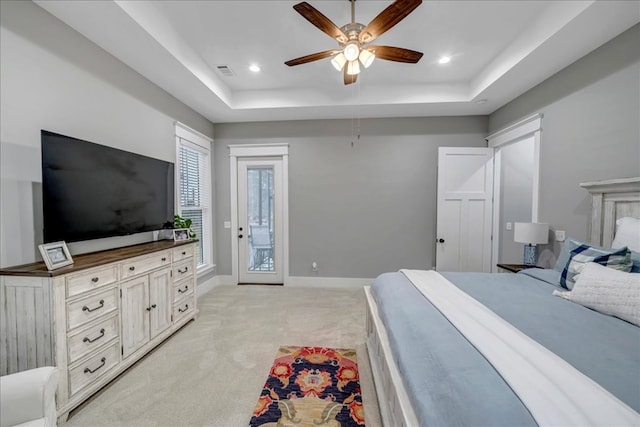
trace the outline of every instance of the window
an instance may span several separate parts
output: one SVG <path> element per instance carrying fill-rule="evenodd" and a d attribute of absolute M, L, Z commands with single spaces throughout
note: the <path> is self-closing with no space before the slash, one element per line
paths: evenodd
<path fill-rule="evenodd" d="M 177 159 L 176 163 L 177 185 L 177 213 L 184 218 L 192 220 L 192 229 L 198 238 L 196 259 L 198 271 L 203 271 L 212 267 L 212 229 L 211 206 L 211 174 L 210 170 L 211 160 L 211 140 L 198 133 L 179 124 L 176 125 Z"/>

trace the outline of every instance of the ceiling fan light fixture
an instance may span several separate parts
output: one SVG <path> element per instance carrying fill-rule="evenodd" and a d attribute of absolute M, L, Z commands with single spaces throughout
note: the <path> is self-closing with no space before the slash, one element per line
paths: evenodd
<path fill-rule="evenodd" d="M 366 49 L 362 49 L 359 55 L 359 59 L 362 64 L 365 68 L 367 68 L 371 65 L 375 58 L 375 56 L 373 53 Z"/>
<path fill-rule="evenodd" d="M 342 71 L 344 84 L 349 85 L 356 83 L 361 67 L 368 68 L 376 58 L 388 61 L 416 64 L 422 57 L 424 53 L 403 48 L 390 46 L 378 46 L 369 44 L 400 22 L 417 8 L 424 0 L 395 0 L 381 12 L 372 19 L 366 26 L 355 21 L 355 0 L 349 0 L 351 7 L 351 22 L 339 27 L 322 13 L 305 1 L 295 4 L 292 8 L 314 26 L 338 43 L 338 49 L 320 51 L 284 62 L 289 67 L 319 60 L 330 58 L 334 68 Z"/>
<path fill-rule="evenodd" d="M 336 70 L 341 71 L 346 63 L 347 61 L 346 57 L 345 56 L 341 51 L 339 54 L 335 55 L 331 61 L 332 64 Z"/>
<path fill-rule="evenodd" d="M 356 75 L 360 73 L 359 61 L 355 60 L 353 61 L 349 61 L 347 65 L 347 74 L 350 75 Z"/>
<path fill-rule="evenodd" d="M 351 62 L 356 60 L 358 57 L 360 53 L 360 47 L 359 47 L 357 42 L 355 41 L 351 41 L 344 47 L 343 52 L 344 55 L 347 60 Z"/>

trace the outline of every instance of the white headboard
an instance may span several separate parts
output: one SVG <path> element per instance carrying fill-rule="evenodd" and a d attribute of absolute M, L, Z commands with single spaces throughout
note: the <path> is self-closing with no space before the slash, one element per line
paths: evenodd
<path fill-rule="evenodd" d="M 627 178 L 581 183 L 580 186 L 586 189 L 592 195 L 592 209 L 590 231 L 590 243 L 597 245 L 610 247 L 615 235 L 615 220 L 624 217 L 631 217 L 640 218 L 640 177 Z"/>

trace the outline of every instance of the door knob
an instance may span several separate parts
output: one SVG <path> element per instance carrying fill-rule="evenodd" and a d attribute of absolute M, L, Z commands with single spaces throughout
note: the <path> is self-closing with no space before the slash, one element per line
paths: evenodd
<path fill-rule="evenodd" d="M 238 238 L 242 238 L 243 236 L 244 235 L 240 234 L 239 233 Z"/>
<path fill-rule="evenodd" d="M 436 240 L 438 241 L 436 242 L 443 243 L 446 241 L 444 239 L 440 238 Z"/>

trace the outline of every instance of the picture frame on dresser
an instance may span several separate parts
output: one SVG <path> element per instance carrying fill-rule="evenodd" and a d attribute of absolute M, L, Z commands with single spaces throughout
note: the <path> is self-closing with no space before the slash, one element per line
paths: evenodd
<path fill-rule="evenodd" d="M 184 228 L 182 229 L 174 229 L 173 232 L 173 238 L 175 242 L 191 241 L 189 240 L 191 240 L 188 228 Z"/>
<path fill-rule="evenodd" d="M 46 265 L 48 270 L 53 270 L 73 264 L 73 260 L 65 242 L 63 241 L 58 241 L 39 245 L 39 250 Z"/>

